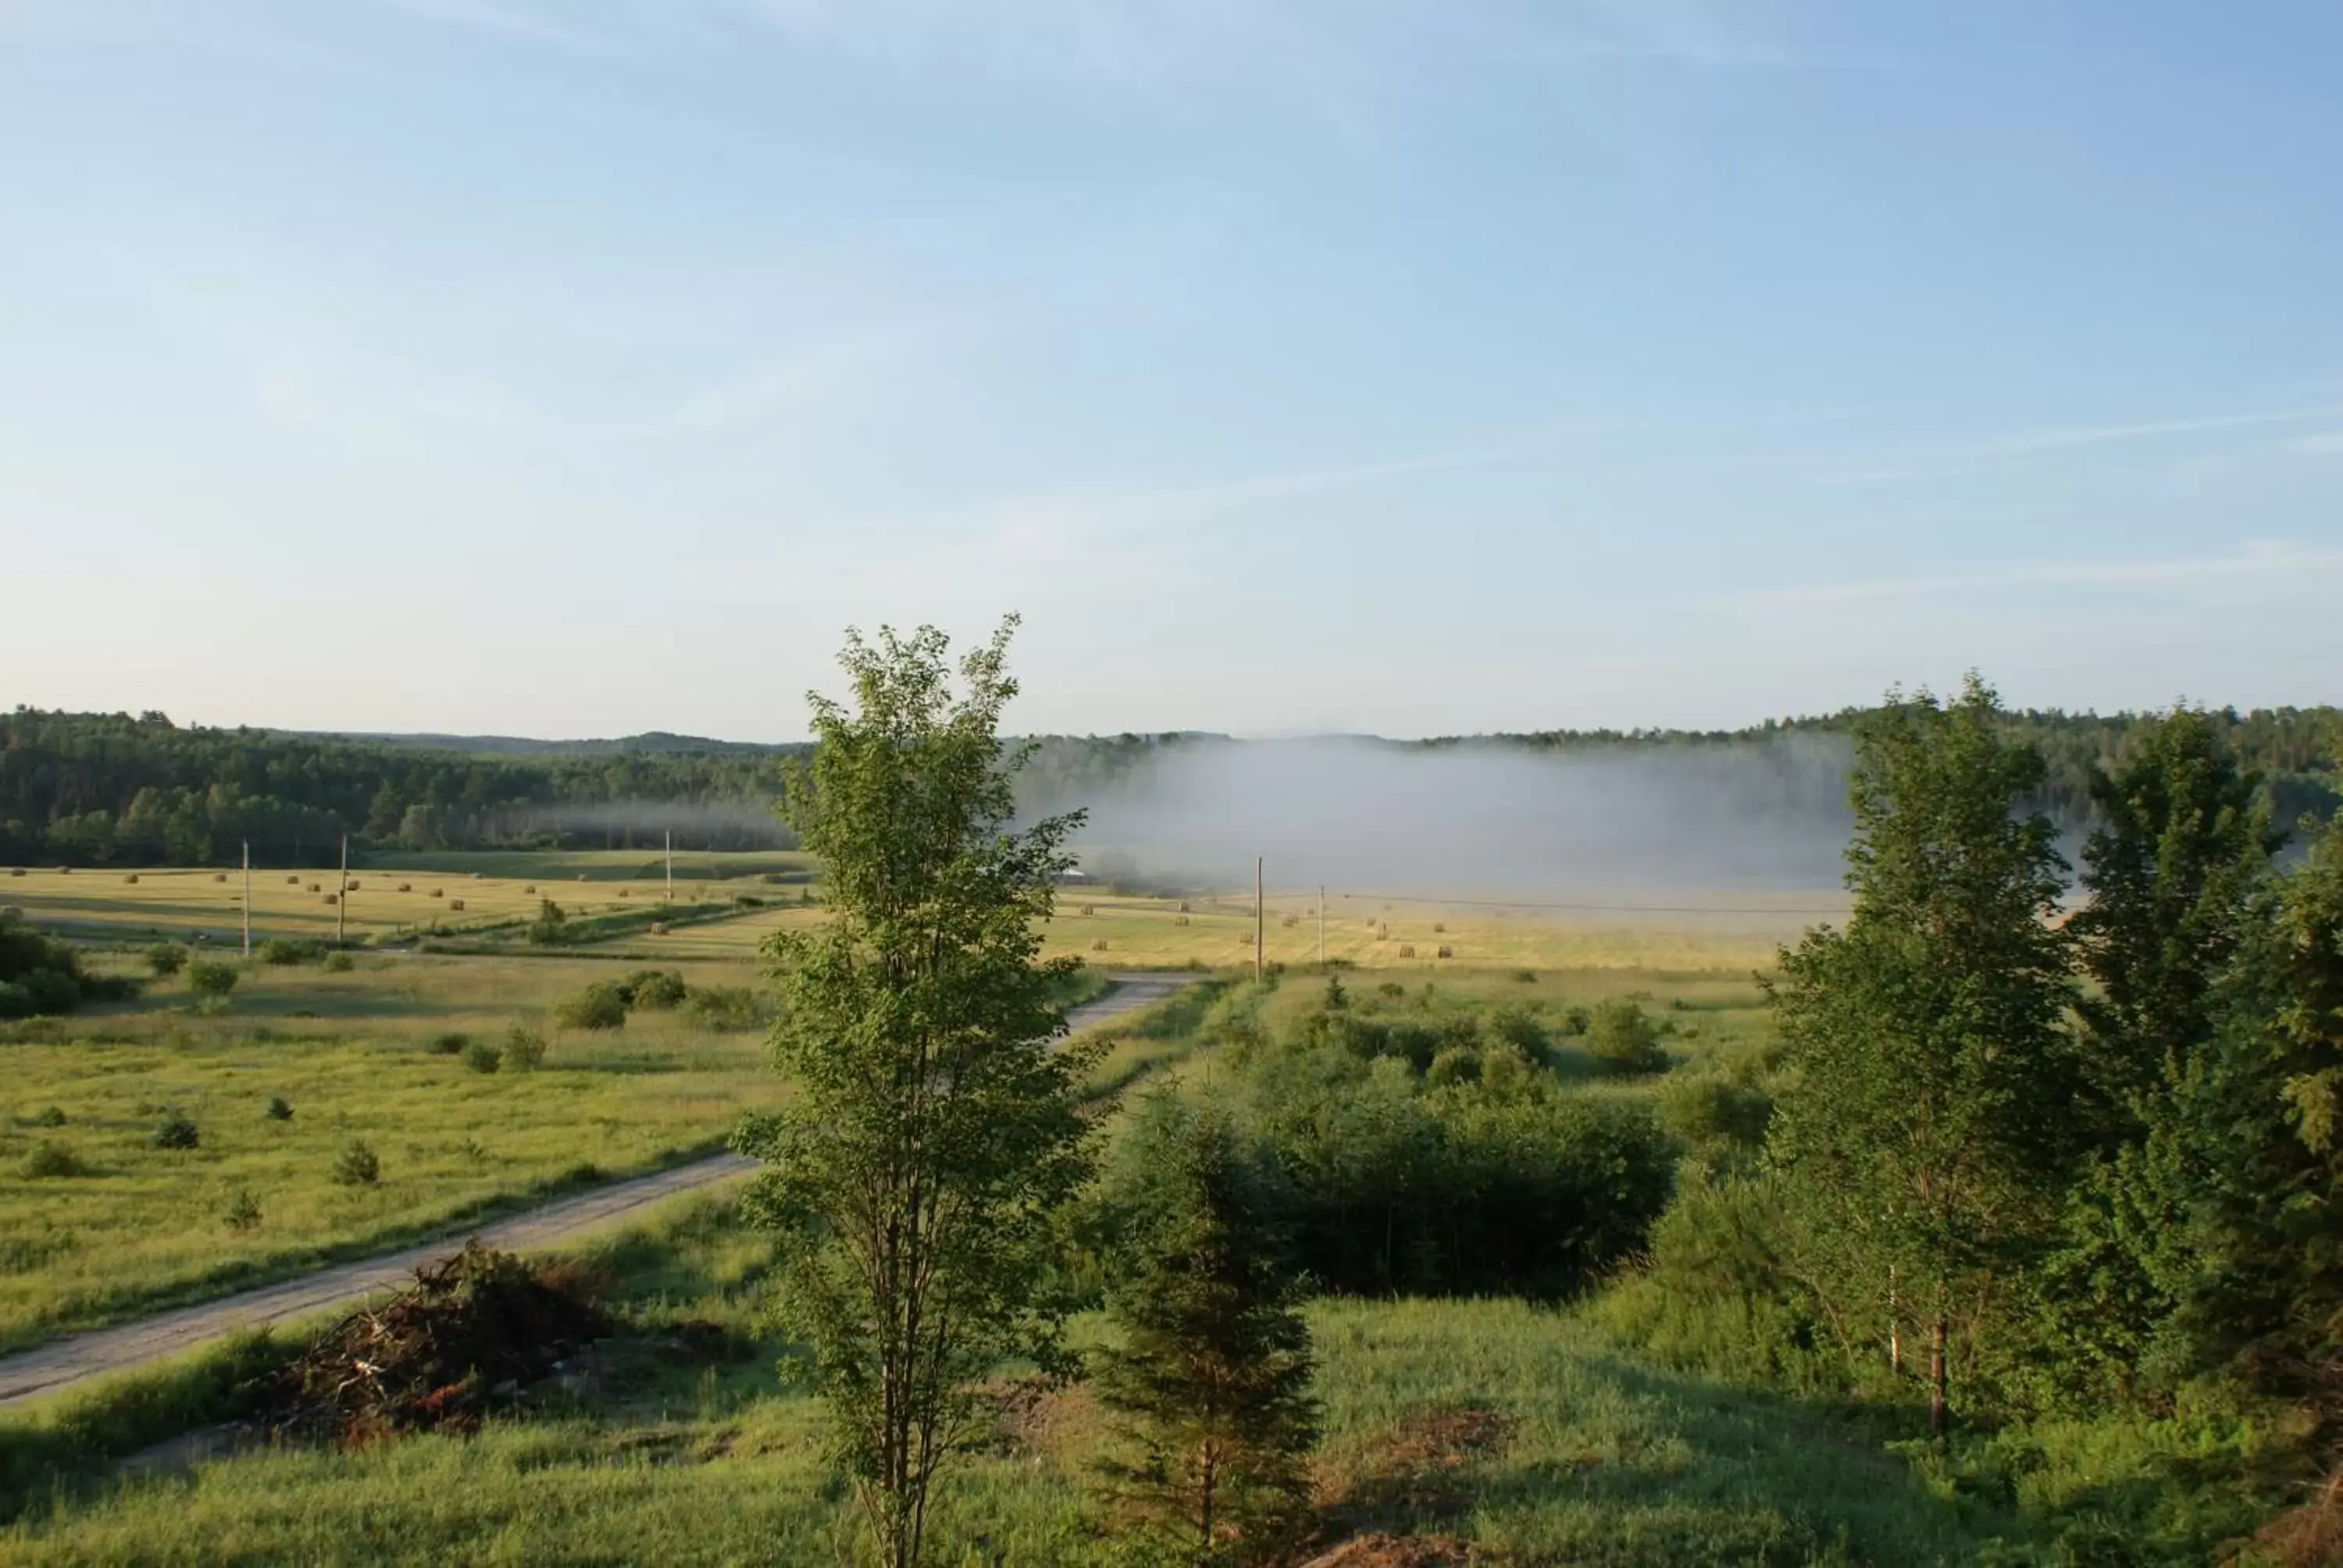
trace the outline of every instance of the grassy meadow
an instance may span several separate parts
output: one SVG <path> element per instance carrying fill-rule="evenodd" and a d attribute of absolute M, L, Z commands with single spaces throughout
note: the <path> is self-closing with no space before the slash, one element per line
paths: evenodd
<path fill-rule="evenodd" d="M 719 1142 L 737 1114 L 776 1093 L 757 1032 L 711 1032 L 678 1013 L 637 1012 L 613 1032 L 564 1031 L 549 1025 L 550 1004 L 610 971 L 607 963 L 366 955 L 347 973 L 306 966 L 252 966 L 220 1015 L 193 1011 L 179 981 L 155 982 L 140 1002 L 105 1012 L 12 1026 L 0 1089 L 0 1346 L 11 1346 L 297 1271 L 327 1257 L 358 1254 L 585 1180 L 643 1171 Z M 536 1070 L 482 1072 L 440 1043 L 453 1034 L 494 1049 L 515 1026 L 544 1033 L 550 1048 Z M 354 1141 L 366 1143 L 380 1162 L 374 1181 L 337 1181 L 336 1167 Z M 174 1115 L 193 1121 L 199 1141 L 189 1150 L 156 1147 L 159 1130 Z M 277 1097 L 291 1110 L 288 1120 L 267 1115 Z M 715 978 L 738 983 L 738 968 L 725 965 Z M 247 1198 L 257 1215 L 230 1217 Z"/>
<path fill-rule="evenodd" d="M 2147 1430 L 2046 1446 L 2009 1486 L 1962 1484 L 1949 1462 L 1900 1451 L 1852 1414 L 1717 1387 L 1637 1362 L 1580 1312 L 1511 1302 L 1322 1300 L 1308 1309 L 1324 1421 L 1313 1473 L 1317 1523 L 1325 1543 L 1386 1533 L 1451 1555 L 1366 1560 L 1654 1568 L 1691 1563 L 1925 1565 L 2143 1559 L 2060 1556 L 2048 1537 L 2053 1514 L 2097 1508 L 2188 1456 L 2177 1433 Z M 150 1469 L 30 1511 L 0 1536 L 0 1562 L 79 1564 L 209 1563 L 848 1563 L 859 1561 L 858 1522 L 822 1456 L 820 1412 L 781 1376 L 782 1352 L 760 1313 L 771 1249 L 718 1199 L 679 1199 L 649 1225 L 586 1248 L 625 1326 L 577 1380 L 471 1437 L 423 1436 L 355 1451 L 262 1451 Z M 1113 1519 L 1091 1489 L 1105 1428 L 1084 1389 L 1046 1389 L 1009 1374 L 1001 1382 L 997 1437 L 940 1488 L 930 1561 L 948 1565 L 1076 1565 L 1116 1561 Z M 725 1349 L 683 1354 L 669 1336 L 682 1322 L 721 1325 Z M 2243 1503 L 2209 1498 L 2199 1535 L 2247 1528 Z M 1077 1342 L 1096 1345 L 1108 1330 L 1091 1318 L 1076 1323 Z"/>

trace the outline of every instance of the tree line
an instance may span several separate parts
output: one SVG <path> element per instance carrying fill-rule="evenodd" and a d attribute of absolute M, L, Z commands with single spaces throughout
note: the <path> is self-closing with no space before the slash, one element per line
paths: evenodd
<path fill-rule="evenodd" d="M 788 835 L 768 814 L 777 779 L 777 758 L 769 751 L 650 749 L 608 754 L 456 752 L 392 743 L 176 725 L 164 714 L 78 714 L 21 708 L 0 716 L 0 859 L 12 863 L 192 865 L 233 863 L 247 841 L 257 858 L 287 864 L 328 855 L 345 833 L 360 847 L 414 850 L 621 847 L 659 841 L 659 825 L 646 805 L 679 809 L 695 848 L 747 849 L 789 844 Z"/>
<path fill-rule="evenodd" d="M 2215 1388 L 2295 1402 L 2332 1430 L 2343 1418 L 2343 819 L 2306 832 L 2304 852 L 2281 863 L 2271 795 L 2241 754 L 2232 719 L 2186 708 L 2131 725 L 2119 756 L 2090 771 L 2094 826 L 2079 851 L 2083 907 L 2066 916 L 2069 874 L 2056 826 L 2037 805 L 2052 759 L 1973 677 L 1957 698 L 1895 699 L 1856 723 L 1850 918 L 1785 950 L 1772 980 L 1780 1055 L 1753 1135 L 1711 1161 L 1655 1228 L 1648 1273 L 1613 1305 L 1614 1319 L 1663 1354 L 1739 1377 L 1926 1402 L 1932 1431 L 1946 1432 L 1963 1401 L 1980 1414 L 2166 1411 Z"/>

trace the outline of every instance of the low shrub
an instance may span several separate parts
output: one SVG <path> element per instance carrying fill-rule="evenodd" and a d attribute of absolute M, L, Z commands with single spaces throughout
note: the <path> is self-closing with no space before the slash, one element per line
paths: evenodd
<path fill-rule="evenodd" d="M 329 972 L 348 972 L 354 970 L 355 964 L 351 955 L 344 951 L 335 951 L 328 954 L 323 961 L 323 969 Z"/>
<path fill-rule="evenodd" d="M 289 1103 L 283 1096 L 272 1096 L 266 1105 L 265 1114 L 268 1120 L 280 1122 L 291 1121 L 295 1112 Z"/>
<path fill-rule="evenodd" d="M 381 1167 L 378 1156 L 364 1140 L 353 1140 L 337 1158 L 333 1171 L 333 1178 L 339 1184 L 348 1186 L 372 1185 L 379 1181 Z"/>
<path fill-rule="evenodd" d="M 625 1024 L 628 1008 L 627 998 L 617 982 L 598 980 L 581 991 L 555 1004 L 552 1012 L 557 1027 L 570 1030 L 602 1030 L 618 1029 Z"/>
<path fill-rule="evenodd" d="M 153 1141 L 155 1147 L 166 1150 L 193 1150 L 200 1145 L 200 1134 L 196 1124 L 183 1113 L 175 1111 L 163 1121 L 157 1129 Z"/>
<path fill-rule="evenodd" d="M 224 1216 L 224 1221 L 230 1230 L 240 1232 L 247 1232 L 256 1228 L 261 1221 L 262 1213 L 256 1198 L 248 1190 L 240 1190 L 233 1202 Z"/>
<path fill-rule="evenodd" d="M 23 1167 L 23 1175 L 29 1180 L 62 1179 L 84 1176 L 91 1173 L 91 1169 L 68 1144 L 51 1139 L 37 1145 L 27 1157 Z"/>
<path fill-rule="evenodd" d="M 650 1010 L 665 1010 L 674 1009 L 687 998 L 689 989 L 679 972 L 671 970 L 643 970 L 636 971 L 619 983 L 618 990 L 622 1000 L 628 1008 Z"/>
<path fill-rule="evenodd" d="M 548 1048 L 542 1035 L 516 1025 L 506 1035 L 501 1054 L 503 1066 L 510 1070 L 523 1072 L 533 1070 L 541 1064 Z"/>
<path fill-rule="evenodd" d="M 504 1064 L 504 1053 L 496 1044 L 485 1040 L 468 1042 L 464 1050 L 465 1064 L 474 1071 L 484 1074 L 493 1074 L 498 1071 Z"/>
<path fill-rule="evenodd" d="M 1669 1058 L 1660 1043 L 1661 1032 L 1638 1002 L 1626 999 L 1612 999 L 1602 1003 L 1594 1012 L 1586 1034 L 1589 1055 L 1606 1070 L 1623 1074 L 1647 1074 L 1664 1071 L 1669 1065 Z"/>
<path fill-rule="evenodd" d="M 429 1048 L 433 1053 L 447 1055 L 459 1055 L 465 1052 L 470 1042 L 470 1035 L 461 1031 L 448 1031 L 434 1036 Z"/>
<path fill-rule="evenodd" d="M 692 989 L 680 1008 L 684 1017 L 702 1028 L 726 1031 L 744 1030 L 760 1027 L 768 1020 L 768 1008 L 763 997 L 749 987 L 700 987 Z"/>
<path fill-rule="evenodd" d="M 189 961 L 189 950 L 177 942 L 164 941 L 154 944 L 146 950 L 145 959 L 151 971 L 159 978 L 168 978 L 178 974 Z"/>
<path fill-rule="evenodd" d="M 323 943 L 313 940 L 291 938 L 272 938 L 262 940 L 255 949 L 255 958 L 261 963 L 273 966 L 290 966 L 317 960 L 324 957 L 327 950 Z"/>
<path fill-rule="evenodd" d="M 32 1125 L 46 1128 L 58 1128 L 67 1124 L 67 1116 L 61 1107 L 51 1104 L 32 1119 Z"/>
<path fill-rule="evenodd" d="M 239 978 L 236 970 L 229 964 L 213 960 L 195 960 L 186 967 L 186 975 L 188 989 L 201 998 L 224 1000 L 235 990 Z"/>

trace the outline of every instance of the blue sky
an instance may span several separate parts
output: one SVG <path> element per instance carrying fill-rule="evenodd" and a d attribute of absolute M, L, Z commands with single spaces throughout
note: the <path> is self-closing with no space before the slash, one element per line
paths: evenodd
<path fill-rule="evenodd" d="M 1984 672 L 2022 705 L 2302 704 L 2343 697 L 2343 5 L 1573 0 L 1519 5 L 1274 0 L 0 0 L 0 702 L 166 710 L 202 722 L 580 735 L 657 729 L 790 738 L 848 624 L 939 622 L 969 638 L 1020 610 L 1021 728 L 1430 733 L 1604 724 L 1731 725 Z"/>

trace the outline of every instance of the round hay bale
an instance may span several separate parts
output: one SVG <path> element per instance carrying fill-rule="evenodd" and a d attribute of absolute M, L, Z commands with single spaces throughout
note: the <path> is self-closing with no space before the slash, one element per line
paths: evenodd
<path fill-rule="evenodd" d="M 1184 914 L 1190 912 L 1191 907 L 1188 901 L 1182 900 L 1177 904 L 1177 912 Z"/>
<path fill-rule="evenodd" d="M 461 911 L 466 908 L 466 902 L 463 899 L 449 900 L 449 907 L 451 910 Z"/>
<path fill-rule="evenodd" d="M 588 879 L 587 874 L 583 873 L 578 873 L 576 879 L 579 882 L 586 882 Z"/>
<path fill-rule="evenodd" d="M 1442 945 L 1436 949 L 1436 958 L 1443 960 L 1447 960 L 1454 958 L 1453 947 Z"/>
<path fill-rule="evenodd" d="M 357 891 L 361 885 L 359 879 L 353 878 L 347 879 L 344 885 L 347 891 Z"/>
<path fill-rule="evenodd" d="M 1398 956 L 1403 959 L 1411 959 L 1415 957 L 1415 948 L 1411 944 L 1402 944 L 1397 950 Z"/>
<path fill-rule="evenodd" d="M 1093 940 L 1091 944 L 1091 951 L 1108 951 L 1108 942 L 1103 937 Z"/>
<path fill-rule="evenodd" d="M 307 885 L 307 892 L 316 893 L 322 891 L 322 885 L 319 883 L 313 882 Z"/>
<path fill-rule="evenodd" d="M 1435 934 L 1444 933 L 1446 929 L 1444 923 L 1439 922 L 1434 922 L 1433 926 L 1433 930 Z"/>
<path fill-rule="evenodd" d="M 664 936 L 668 934 L 669 928 L 666 922 L 653 922 L 649 929 L 649 935 L 658 936 Z"/>
<path fill-rule="evenodd" d="M 534 895 L 537 891 L 536 886 L 532 884 L 524 887 L 523 891 L 526 894 Z"/>
<path fill-rule="evenodd" d="M 134 873 L 125 875 L 124 881 L 127 884 L 137 884 L 140 879 L 138 874 Z"/>
<path fill-rule="evenodd" d="M 213 880 L 216 883 L 225 883 L 226 879 L 226 874 L 223 872 L 216 872 L 213 877 Z"/>
<path fill-rule="evenodd" d="M 332 893 L 323 894 L 323 902 L 328 906 L 337 905 L 339 901 L 339 895 Z"/>
<path fill-rule="evenodd" d="M 1095 905 L 1085 903 L 1078 906 L 1078 912 L 1082 916 L 1088 917 L 1095 914 Z"/>
<path fill-rule="evenodd" d="M 58 869 L 58 874 L 63 875 L 71 875 L 73 869 L 69 866 L 60 866 Z"/>
<path fill-rule="evenodd" d="M 429 890 L 429 896 L 434 899 L 439 899 L 444 897 L 444 889 L 435 888 Z"/>
<path fill-rule="evenodd" d="M 617 897 L 622 900 L 629 898 L 629 894 L 628 890 L 625 889 L 621 889 L 618 890 Z"/>
<path fill-rule="evenodd" d="M 487 873 L 477 871 L 471 874 L 473 879 L 485 879 L 486 874 Z"/>
<path fill-rule="evenodd" d="M 12 878 L 22 878 L 27 875 L 27 869 L 21 867 L 11 867 L 9 873 Z"/>
<path fill-rule="evenodd" d="M 397 890 L 402 893 L 412 892 L 412 883 L 402 882 L 397 884 Z"/>
<path fill-rule="evenodd" d="M 1300 922 L 1300 916 L 1289 912 L 1281 918 L 1281 926 L 1285 929 L 1292 929 L 1298 926 Z"/>
<path fill-rule="evenodd" d="M 1184 914 L 1175 916 L 1174 925 L 1180 927 L 1185 927 L 1191 925 L 1191 920 L 1189 916 Z"/>

